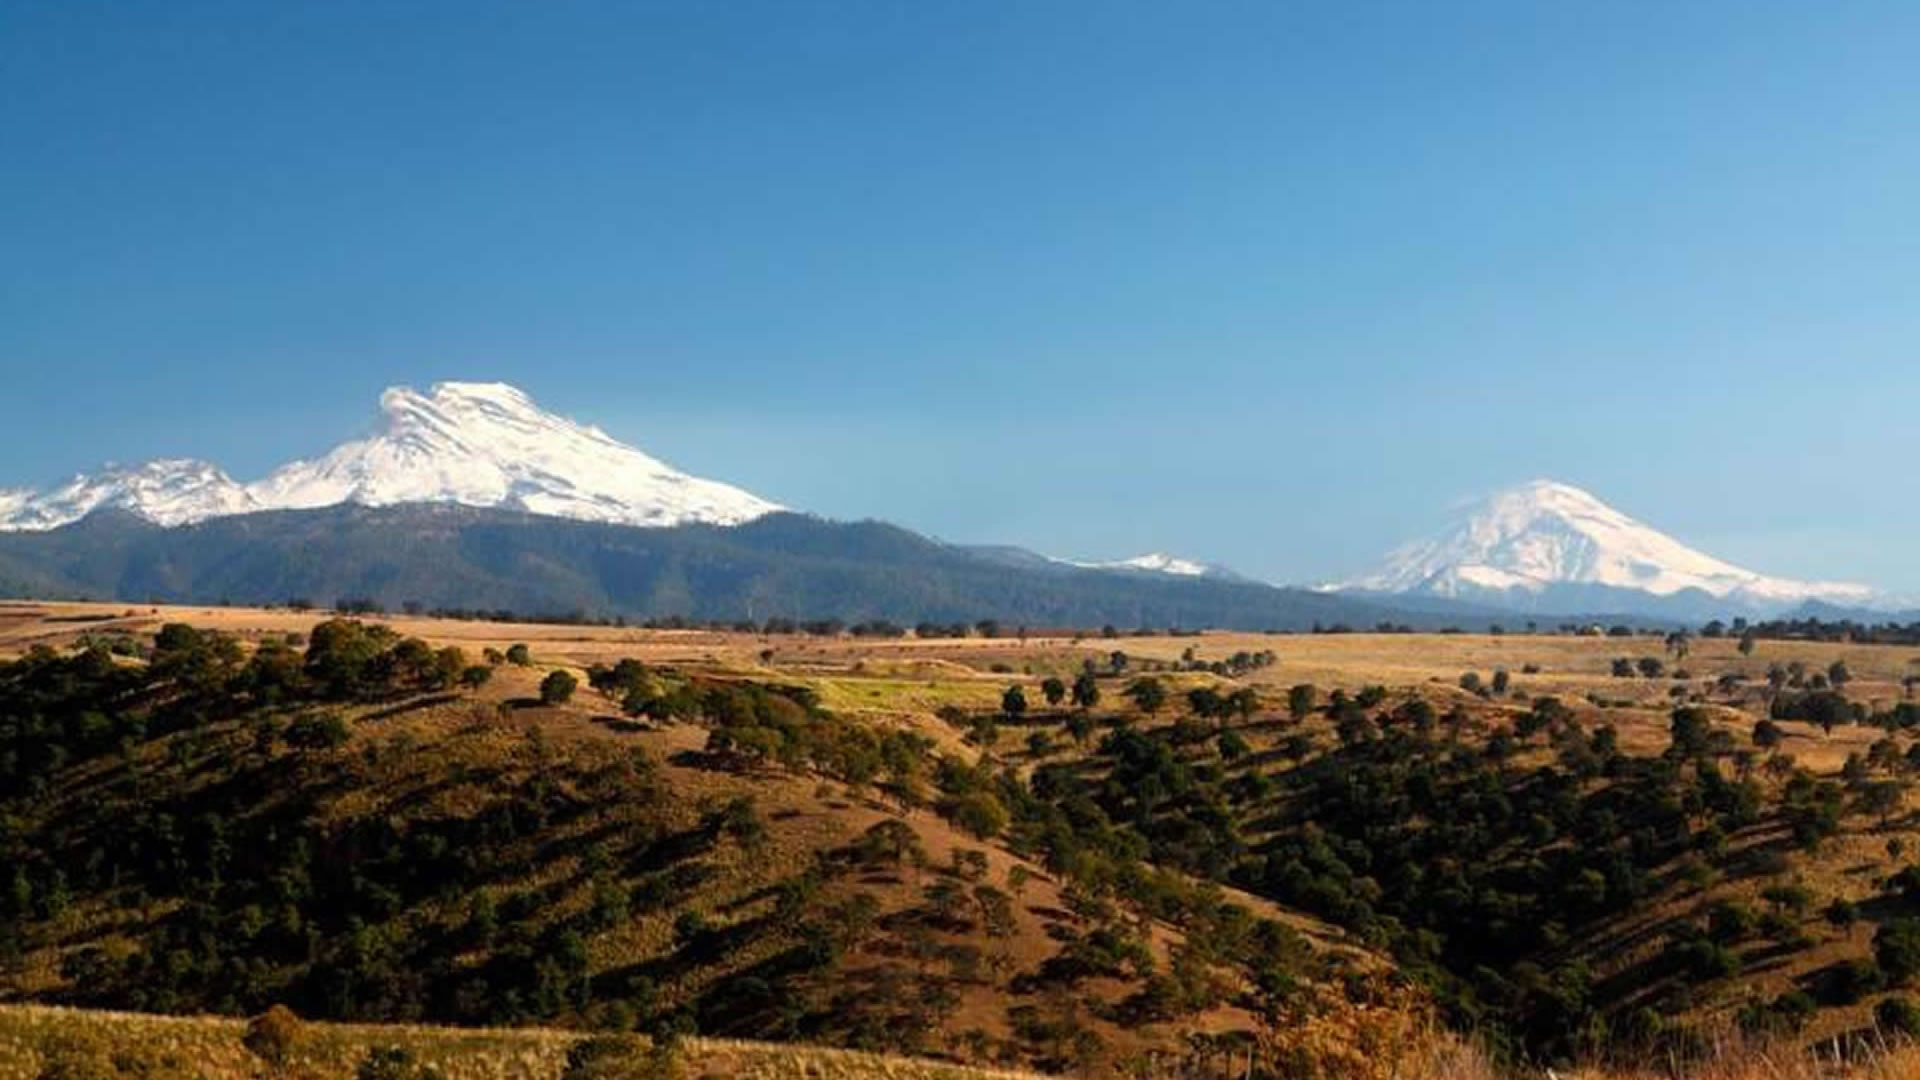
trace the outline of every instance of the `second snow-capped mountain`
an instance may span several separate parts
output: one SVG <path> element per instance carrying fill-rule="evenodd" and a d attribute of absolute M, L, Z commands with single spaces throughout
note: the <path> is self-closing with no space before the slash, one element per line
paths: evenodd
<path fill-rule="evenodd" d="M 734 486 L 685 474 L 595 428 L 543 411 L 524 393 L 506 384 L 442 382 L 425 394 L 403 386 L 382 394 L 380 428 L 370 437 L 342 444 L 318 459 L 288 463 L 258 482 L 242 485 L 205 461 L 167 460 L 132 468 L 111 467 L 44 491 L 0 491 L 0 530 L 55 529 L 104 507 L 126 510 L 165 526 L 263 510 L 313 508 L 349 503 L 374 506 L 436 502 L 520 510 L 543 515 L 629 525 L 739 524 L 782 508 Z"/>
<path fill-rule="evenodd" d="M 1868 587 L 1841 583 L 1800 581 L 1756 573 L 1702 553 L 1615 509 L 1585 491 L 1563 483 L 1539 480 L 1500 492 L 1469 507 L 1441 535 L 1397 549 L 1377 572 L 1337 587 L 1372 593 L 1429 595 L 1537 610 L 1680 614 L 1691 605 L 1707 610 L 1779 611 L 1810 601 L 1859 606 L 1874 599 Z"/>

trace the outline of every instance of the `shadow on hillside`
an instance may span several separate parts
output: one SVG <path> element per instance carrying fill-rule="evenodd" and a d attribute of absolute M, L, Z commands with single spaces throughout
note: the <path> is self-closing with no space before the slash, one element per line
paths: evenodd
<path fill-rule="evenodd" d="M 460 695 L 451 693 L 424 696 L 394 704 L 373 712 L 365 713 L 358 719 L 362 722 L 377 722 L 459 701 Z"/>

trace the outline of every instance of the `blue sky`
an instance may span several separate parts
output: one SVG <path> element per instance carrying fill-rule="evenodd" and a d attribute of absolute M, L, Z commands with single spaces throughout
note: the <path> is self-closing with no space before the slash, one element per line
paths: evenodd
<path fill-rule="evenodd" d="M 1713 553 L 1766 571 L 1920 589 L 1913 473 L 1920 336 L 1920 7 L 1902 3 L 1073 4 L 1069 3 L 5 4 L 0 23 L 0 394 L 7 422 L 0 485 L 36 484 L 108 459 L 205 456 L 244 479 L 364 429 L 386 384 L 501 378 L 686 468 L 831 516 L 888 518 L 938 535 L 1096 557 L 1167 548 L 1285 581 L 1332 577 L 1435 525 L 1456 499 L 1540 475 L 1573 482 Z"/>

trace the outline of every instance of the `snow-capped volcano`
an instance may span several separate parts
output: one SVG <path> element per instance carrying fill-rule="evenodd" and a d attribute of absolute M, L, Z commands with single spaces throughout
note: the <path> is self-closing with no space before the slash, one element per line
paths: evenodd
<path fill-rule="evenodd" d="M 1394 551 L 1380 571 L 1338 587 L 1385 593 L 1411 593 L 1479 599 L 1523 599 L 1566 588 L 1618 590 L 1664 598 L 1694 590 L 1716 599 L 1755 609 L 1778 609 L 1811 600 L 1860 606 L 1873 600 L 1872 589 L 1854 584 L 1799 581 L 1760 574 L 1706 555 L 1616 510 L 1581 489 L 1548 480 L 1537 480 L 1496 494 L 1468 508 L 1443 534 Z"/>
<path fill-rule="evenodd" d="M 132 469 L 111 468 L 44 492 L 0 491 L 0 530 L 32 530 L 58 527 L 106 505 L 129 510 L 165 526 L 260 510 L 429 502 L 515 509 L 543 515 L 643 526 L 668 526 L 688 523 L 737 524 L 782 508 L 740 489 L 685 474 L 598 430 L 541 410 L 526 394 L 506 384 L 443 382 L 424 393 L 402 386 L 382 393 L 380 427 L 371 437 L 344 443 L 318 459 L 288 463 L 256 483 L 239 485 L 205 462 L 160 461 Z"/>
<path fill-rule="evenodd" d="M 278 508 L 318 507 L 350 502 L 366 505 L 436 502 L 517 509 L 544 515 L 659 527 L 693 522 L 736 524 L 781 508 L 730 485 L 686 475 L 597 429 L 540 410 L 528 396 L 507 384 L 445 382 L 423 394 L 405 386 L 389 389 L 381 396 L 382 430 L 371 438 L 345 443 L 317 460 L 290 463 L 249 488 L 263 505 Z"/>

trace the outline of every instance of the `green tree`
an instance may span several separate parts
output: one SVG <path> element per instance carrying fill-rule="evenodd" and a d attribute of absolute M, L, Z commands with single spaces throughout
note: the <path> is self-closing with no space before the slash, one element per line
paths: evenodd
<path fill-rule="evenodd" d="M 1857 907 L 1852 901 L 1842 897 L 1837 897 L 1823 910 L 1823 916 L 1829 924 L 1839 929 L 1845 929 L 1852 926 L 1857 919 Z"/>
<path fill-rule="evenodd" d="M 1017 722 L 1027 711 L 1028 703 L 1022 687 L 1016 684 L 1008 687 L 1003 693 L 1001 701 L 1001 710 L 1010 720 Z"/>
<path fill-rule="evenodd" d="M 1875 935 L 1874 944 L 1876 962 L 1892 983 L 1902 984 L 1920 971 L 1920 919 L 1905 917 L 1894 919 L 1882 925 Z"/>
<path fill-rule="evenodd" d="M 567 703 L 572 697 L 577 688 L 578 680 L 569 672 L 563 669 L 556 669 L 548 674 L 542 681 L 539 688 L 540 700 L 546 705 L 555 706 Z"/>
<path fill-rule="evenodd" d="M 303 749 L 330 749 L 344 744 L 350 738 L 350 730 L 345 720 L 332 711 L 302 715 L 289 723 L 283 735 L 288 745 Z"/>
<path fill-rule="evenodd" d="M 1049 707 L 1057 708 L 1065 699 L 1067 694 L 1066 684 L 1059 678 L 1054 676 L 1049 676 L 1041 682 L 1041 692 Z"/>
<path fill-rule="evenodd" d="M 1007 827 L 1008 813 L 994 796 L 985 791 L 976 791 L 944 800 L 940 808 L 943 814 L 964 830 L 979 839 L 985 840 L 997 835 Z"/>
<path fill-rule="evenodd" d="M 1289 714 L 1296 721 L 1303 720 L 1315 707 L 1318 695 L 1317 688 L 1310 684 L 1296 684 L 1289 689 L 1287 698 Z"/>
<path fill-rule="evenodd" d="M 1703 708 L 1683 707 L 1673 711 L 1670 718 L 1671 754 L 1683 757 L 1697 757 L 1707 752 L 1711 742 L 1710 715 Z"/>
<path fill-rule="evenodd" d="M 1098 705 L 1101 695 L 1097 680 L 1092 673 L 1083 671 L 1075 679 L 1071 689 L 1072 703 L 1081 710 L 1090 710 Z"/>
<path fill-rule="evenodd" d="M 1165 684 L 1158 678 L 1148 676 L 1136 679 L 1127 686 L 1125 693 L 1142 712 L 1152 715 L 1164 706 L 1167 698 Z"/>

